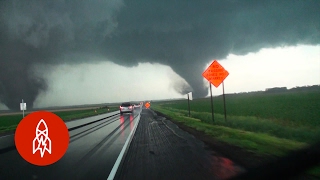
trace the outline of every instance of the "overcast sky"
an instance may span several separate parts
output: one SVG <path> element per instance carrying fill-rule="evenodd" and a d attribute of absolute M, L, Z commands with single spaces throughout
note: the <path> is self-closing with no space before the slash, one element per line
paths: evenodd
<path fill-rule="evenodd" d="M 72 66 L 64 65 L 55 67 L 52 73 L 47 75 L 49 82 L 50 88 L 45 94 L 41 94 L 35 103 L 36 107 L 55 105 L 66 105 L 92 103 L 116 102 L 127 101 L 186 97 L 176 92 L 173 85 L 178 82 L 185 83 L 184 79 L 175 73 L 170 67 L 158 64 L 142 63 L 135 67 L 128 68 L 117 65 L 111 62 L 104 62 L 96 64 L 89 65 L 87 64 Z M 291 88 L 296 86 L 300 86 L 320 84 L 320 46 L 298 46 L 296 47 L 290 47 L 270 49 L 263 49 L 257 53 L 251 53 L 245 56 L 238 56 L 230 54 L 226 59 L 218 60 L 230 74 L 225 81 L 225 93 L 243 92 L 263 90 L 273 87 L 284 87 Z M 222 94 L 222 85 L 217 88 L 213 86 L 213 94 L 218 95 Z"/>
<path fill-rule="evenodd" d="M 59 65 L 51 67 L 49 73 L 40 66 L 36 70 L 43 73 L 48 82 L 49 86 L 48 91 L 39 95 L 35 102 L 35 107 L 45 107 L 96 103 L 115 102 L 154 99 L 185 98 L 186 96 L 178 93 L 174 87 L 174 83 L 187 83 L 168 66 L 158 64 L 142 63 L 137 66 L 129 68 L 115 64 L 109 61 L 105 62 L 102 61 L 96 64 L 66 65 Z M 218 61 L 230 74 L 225 81 L 225 93 L 245 92 L 262 90 L 273 87 L 284 87 L 291 88 L 296 86 L 315 85 L 320 85 L 320 46 L 300 46 L 288 47 L 269 49 L 263 49 L 257 53 L 253 53 L 243 56 L 239 56 L 231 54 L 226 58 Z M 218 95 L 222 94 L 222 84 L 217 88 L 213 86 L 213 95 Z M 8 109 L 2 103 L 0 109 Z M 209 61 L 207 66 L 213 62 Z M 205 83 L 209 82 L 204 79 Z"/>
<path fill-rule="evenodd" d="M 0 2 L 0 109 L 18 109 L 22 97 L 30 107 L 42 107 L 64 105 L 83 104 L 183 97 L 186 92 L 192 91 L 196 97 L 208 96 L 208 85 L 201 75 L 205 68 L 216 58 L 230 73 L 225 82 L 226 93 L 254 91 L 272 87 L 289 87 L 320 84 L 320 2 L 316 0 L 305 1 L 293 0 L 248 1 L 216 0 L 208 1 L 176 0 L 151 1 L 147 0 L 77 1 L 78 0 L 63 1 L 39 0 L 31 1 L 8 0 Z M 213 89 L 214 94 L 222 94 L 221 86 Z"/>

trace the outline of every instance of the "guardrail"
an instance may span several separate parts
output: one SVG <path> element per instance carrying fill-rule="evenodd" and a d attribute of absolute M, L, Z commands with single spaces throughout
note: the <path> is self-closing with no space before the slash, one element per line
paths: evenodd
<path fill-rule="evenodd" d="M 94 121 L 82 124 L 74 127 L 68 128 L 68 130 L 69 132 L 83 127 L 87 126 L 91 124 L 93 124 L 100 121 L 113 117 L 120 114 L 121 113 L 118 113 L 102 118 L 99 119 Z M 9 146 L 5 148 L 0 149 L 0 154 L 6 153 L 8 152 L 16 149 L 15 145 L 11 146 Z"/>

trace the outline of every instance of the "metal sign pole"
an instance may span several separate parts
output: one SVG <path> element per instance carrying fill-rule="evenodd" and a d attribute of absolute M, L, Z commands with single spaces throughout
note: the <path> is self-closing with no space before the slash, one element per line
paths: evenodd
<path fill-rule="evenodd" d="M 227 121 L 226 116 L 226 108 L 225 97 L 224 86 L 224 82 L 222 82 L 223 90 L 223 95 L 224 107 L 224 111 L 225 121 Z"/>
<path fill-rule="evenodd" d="M 212 122 L 214 122 L 214 114 L 213 103 L 212 90 L 212 86 L 210 82 L 209 81 L 210 91 L 211 99 L 211 103 L 212 117 Z"/>
<path fill-rule="evenodd" d="M 229 74 L 215 59 L 210 66 L 202 73 L 202 76 L 208 80 L 209 82 L 211 98 L 212 116 L 212 120 L 214 124 L 214 110 L 213 105 L 212 88 L 212 84 L 216 87 L 218 87 Z M 225 103 L 224 86 L 223 89 L 223 94 L 224 102 L 224 106 L 225 108 Z M 225 121 L 226 119 L 226 109 L 225 111 Z M 218 73 L 215 72 L 220 72 Z"/>
<path fill-rule="evenodd" d="M 23 115 L 23 119 L 24 117 L 24 103 L 22 98 L 22 105 Z"/>
<path fill-rule="evenodd" d="M 188 96 L 188 104 L 189 116 L 190 118 L 190 108 L 189 97 L 189 93 L 187 94 Z"/>

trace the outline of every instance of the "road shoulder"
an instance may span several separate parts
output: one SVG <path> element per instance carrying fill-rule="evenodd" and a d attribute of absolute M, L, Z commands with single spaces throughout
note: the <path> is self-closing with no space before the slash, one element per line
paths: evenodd
<path fill-rule="evenodd" d="M 150 109 L 144 109 L 141 114 L 140 122 L 121 167 L 117 173 L 116 179 L 225 179 L 244 171 L 244 169 L 227 158 L 219 155 L 213 151 L 205 144 L 190 134 L 182 130 L 173 123 L 165 118 L 157 115 Z"/>
<path fill-rule="evenodd" d="M 229 158 L 233 161 L 247 169 L 257 167 L 263 164 L 271 161 L 275 159 L 275 157 L 269 156 L 260 156 L 254 153 L 234 145 L 219 141 L 213 138 L 201 131 L 199 131 L 195 129 L 185 125 L 182 123 L 175 121 L 174 121 L 169 117 L 164 114 L 160 113 L 162 112 L 155 111 L 157 115 L 164 117 L 168 120 L 175 124 L 181 129 L 191 134 L 203 142 L 214 151 L 219 154 L 220 154 Z"/>

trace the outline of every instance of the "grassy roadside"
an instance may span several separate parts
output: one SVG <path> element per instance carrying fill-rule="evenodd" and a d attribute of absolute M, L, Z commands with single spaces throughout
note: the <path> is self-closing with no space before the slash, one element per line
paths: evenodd
<path fill-rule="evenodd" d="M 255 119 L 265 119 L 284 126 L 296 127 L 300 127 L 302 126 L 315 129 L 320 127 L 319 119 L 320 115 L 319 106 L 320 108 L 320 91 L 315 91 L 313 92 L 302 92 L 280 93 L 273 93 L 269 94 L 265 93 L 257 94 L 226 94 L 225 101 L 226 99 L 226 107 L 228 116 L 236 116 L 255 117 Z M 200 99 L 195 99 L 190 102 L 190 108 L 192 111 L 201 113 L 206 112 L 211 113 L 211 103 L 210 98 L 204 98 Z M 170 101 L 166 103 L 166 106 L 179 110 L 188 110 L 188 104 L 186 100 L 181 100 L 179 101 Z M 218 114 L 224 114 L 223 97 L 221 96 L 213 97 L 214 112 Z"/>
<path fill-rule="evenodd" d="M 65 121 L 69 121 L 71 120 L 83 118 L 97 115 L 101 114 L 118 110 L 118 107 L 110 107 L 109 110 L 105 108 L 90 109 L 84 110 L 76 110 L 68 111 L 52 112 L 54 113 L 59 116 L 59 117 Z M 0 133 L 10 132 L 15 130 L 18 124 L 22 119 L 21 115 L 9 115 L 5 116 L 0 116 Z"/>
<path fill-rule="evenodd" d="M 306 126 L 296 126 L 284 125 L 280 122 L 267 119 L 258 118 L 253 116 L 228 116 L 227 121 L 224 120 L 224 115 L 220 114 L 214 114 L 215 119 L 212 123 L 212 117 L 211 113 L 205 112 L 199 112 L 191 111 L 192 118 L 196 119 L 204 123 L 219 126 L 240 130 L 243 132 L 252 132 L 256 133 L 267 134 L 274 137 L 292 140 L 300 142 L 304 142 L 311 143 L 317 141 L 319 135 L 319 128 L 310 127 Z M 157 106 L 162 109 L 168 111 L 177 116 L 188 117 L 188 111 L 184 110 L 176 109 L 170 107 L 164 106 Z"/>
<path fill-rule="evenodd" d="M 212 137 L 225 142 L 239 146 L 248 150 L 259 154 L 260 155 L 268 154 L 269 155 L 281 156 L 285 155 L 289 151 L 294 149 L 301 148 L 307 146 L 307 143 L 300 142 L 292 140 L 271 136 L 265 133 L 260 133 L 252 132 L 244 130 L 227 127 L 220 125 L 215 125 L 203 122 L 201 119 L 193 117 L 187 117 L 186 115 L 158 106 L 152 106 L 153 109 L 162 113 L 172 118 L 173 121 L 181 122 L 188 126 L 204 132 Z"/>
<path fill-rule="evenodd" d="M 211 118 L 211 113 L 201 112 L 192 112 L 192 117 L 188 117 L 187 112 L 182 110 L 160 105 L 153 105 L 152 109 L 160 112 L 170 117 L 174 121 L 182 123 L 197 130 L 205 133 L 214 139 L 243 148 L 260 156 L 271 155 L 277 157 L 282 157 L 292 150 L 302 148 L 308 146 L 308 144 L 313 142 L 318 137 L 314 131 L 312 132 L 304 127 L 300 129 L 298 128 L 280 126 L 277 124 L 267 124 L 271 122 L 261 119 L 257 120 L 250 117 L 234 116 L 229 118 L 228 122 L 224 122 L 223 115 L 215 114 L 215 123 L 212 123 Z M 317 167 L 310 170 L 308 173 L 314 176 L 320 177 L 320 168 Z M 275 131 L 265 131 L 268 129 L 272 129 Z"/>

